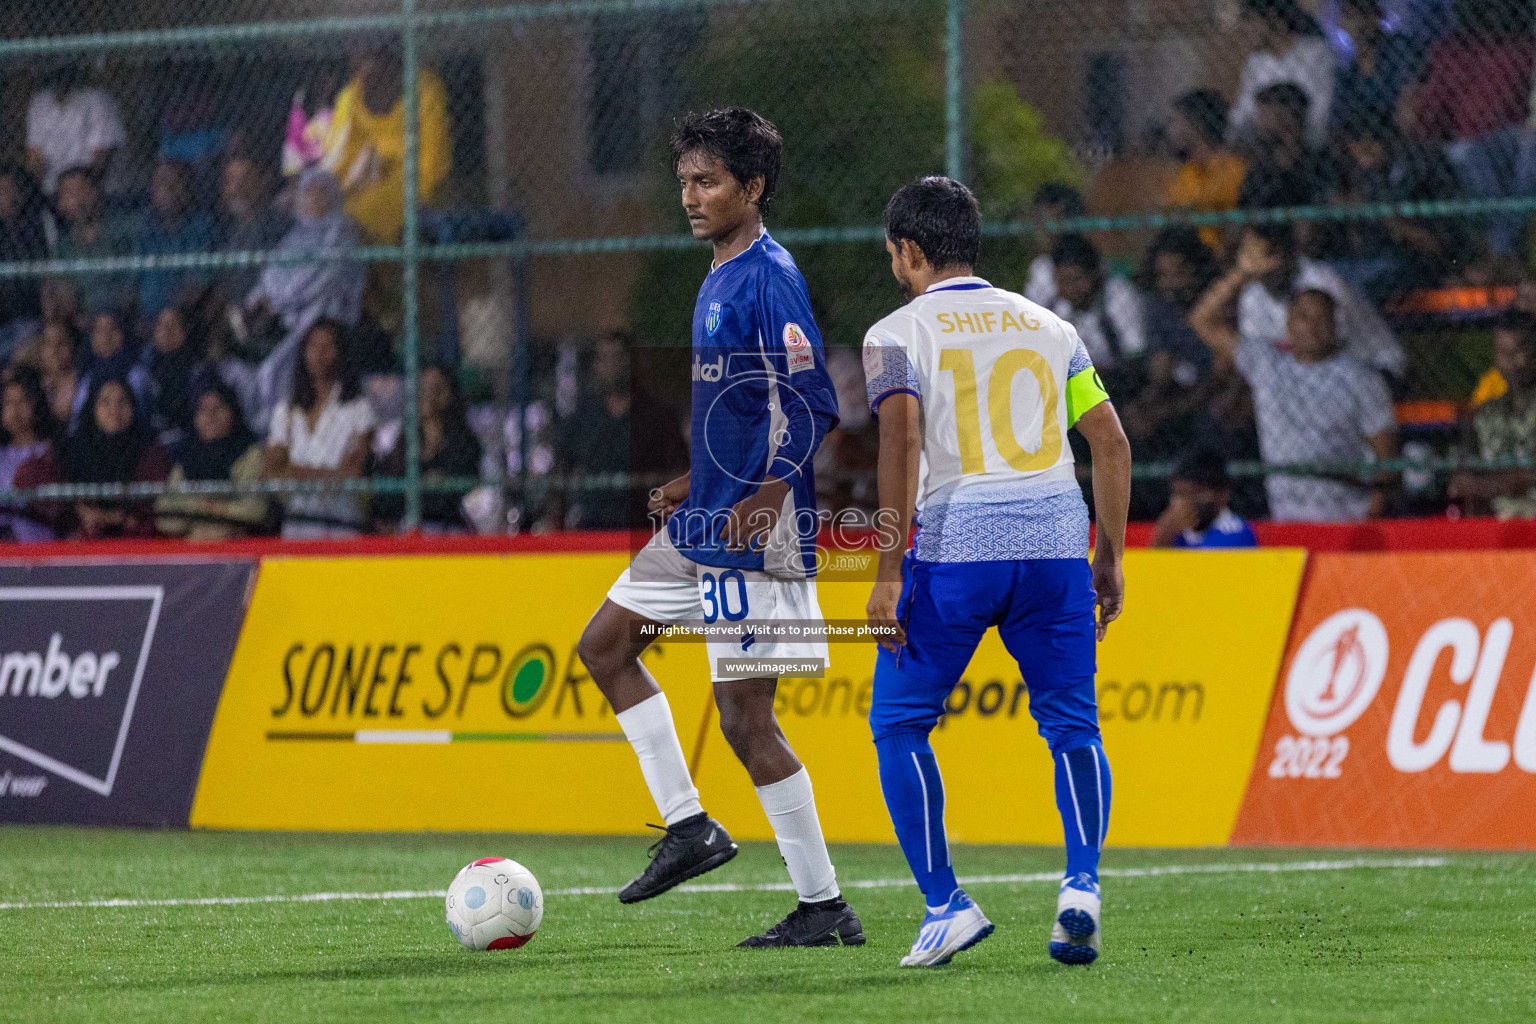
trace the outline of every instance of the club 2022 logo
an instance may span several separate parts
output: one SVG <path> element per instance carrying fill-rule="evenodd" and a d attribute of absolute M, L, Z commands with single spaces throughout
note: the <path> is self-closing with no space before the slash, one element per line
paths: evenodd
<path fill-rule="evenodd" d="M 1422 773 L 1443 764 L 1455 774 L 1498 773 L 1512 762 L 1525 772 L 1536 772 L 1536 675 L 1528 688 L 1514 732 L 1508 739 L 1490 736 L 1489 718 L 1502 680 L 1514 632 L 1510 617 L 1498 617 L 1483 630 L 1469 618 L 1453 615 L 1431 623 L 1418 638 L 1402 671 L 1385 737 L 1386 761 L 1399 773 Z M 1297 648 L 1284 681 L 1283 701 L 1288 720 L 1299 735 L 1278 737 L 1268 771 L 1271 778 L 1340 778 L 1351 746 L 1347 732 L 1375 703 L 1388 674 L 1392 651 L 1388 629 L 1373 611 L 1357 607 L 1338 611 L 1317 624 Z M 1446 660 L 1446 671 L 1459 696 L 1431 699 Z"/>

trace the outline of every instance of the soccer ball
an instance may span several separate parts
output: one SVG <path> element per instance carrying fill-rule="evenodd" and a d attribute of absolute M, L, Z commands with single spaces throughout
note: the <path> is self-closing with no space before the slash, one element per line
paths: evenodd
<path fill-rule="evenodd" d="M 477 860 L 461 869 L 450 884 L 446 900 L 446 921 L 456 939 L 471 950 L 490 950 L 517 948 L 530 941 L 541 922 L 543 913 L 542 890 L 534 875 L 520 864 L 507 858 L 489 857 Z"/>

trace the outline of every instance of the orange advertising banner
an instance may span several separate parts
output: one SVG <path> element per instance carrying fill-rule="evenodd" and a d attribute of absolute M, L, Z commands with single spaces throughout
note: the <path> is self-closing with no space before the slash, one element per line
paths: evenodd
<path fill-rule="evenodd" d="M 1239 844 L 1273 844 L 1526 849 L 1536 847 L 1536 569 L 1536 552 L 1479 552 L 1336 554 L 1314 555 L 1232 842 Z"/>

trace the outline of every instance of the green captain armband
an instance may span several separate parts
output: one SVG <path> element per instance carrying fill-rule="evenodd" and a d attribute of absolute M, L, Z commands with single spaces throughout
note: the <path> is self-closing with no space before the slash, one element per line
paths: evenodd
<path fill-rule="evenodd" d="M 1066 395 L 1069 428 L 1074 425 L 1086 411 L 1110 399 L 1095 368 L 1089 367 L 1072 376 L 1067 382 Z"/>

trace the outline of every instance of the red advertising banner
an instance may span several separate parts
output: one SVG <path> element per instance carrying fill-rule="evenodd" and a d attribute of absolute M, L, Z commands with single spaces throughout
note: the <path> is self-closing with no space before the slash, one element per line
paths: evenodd
<path fill-rule="evenodd" d="M 1271 844 L 1524 849 L 1536 844 L 1536 553 L 1511 551 L 1321 554 L 1313 557 L 1251 779 L 1232 837 L 1236 844 Z"/>

